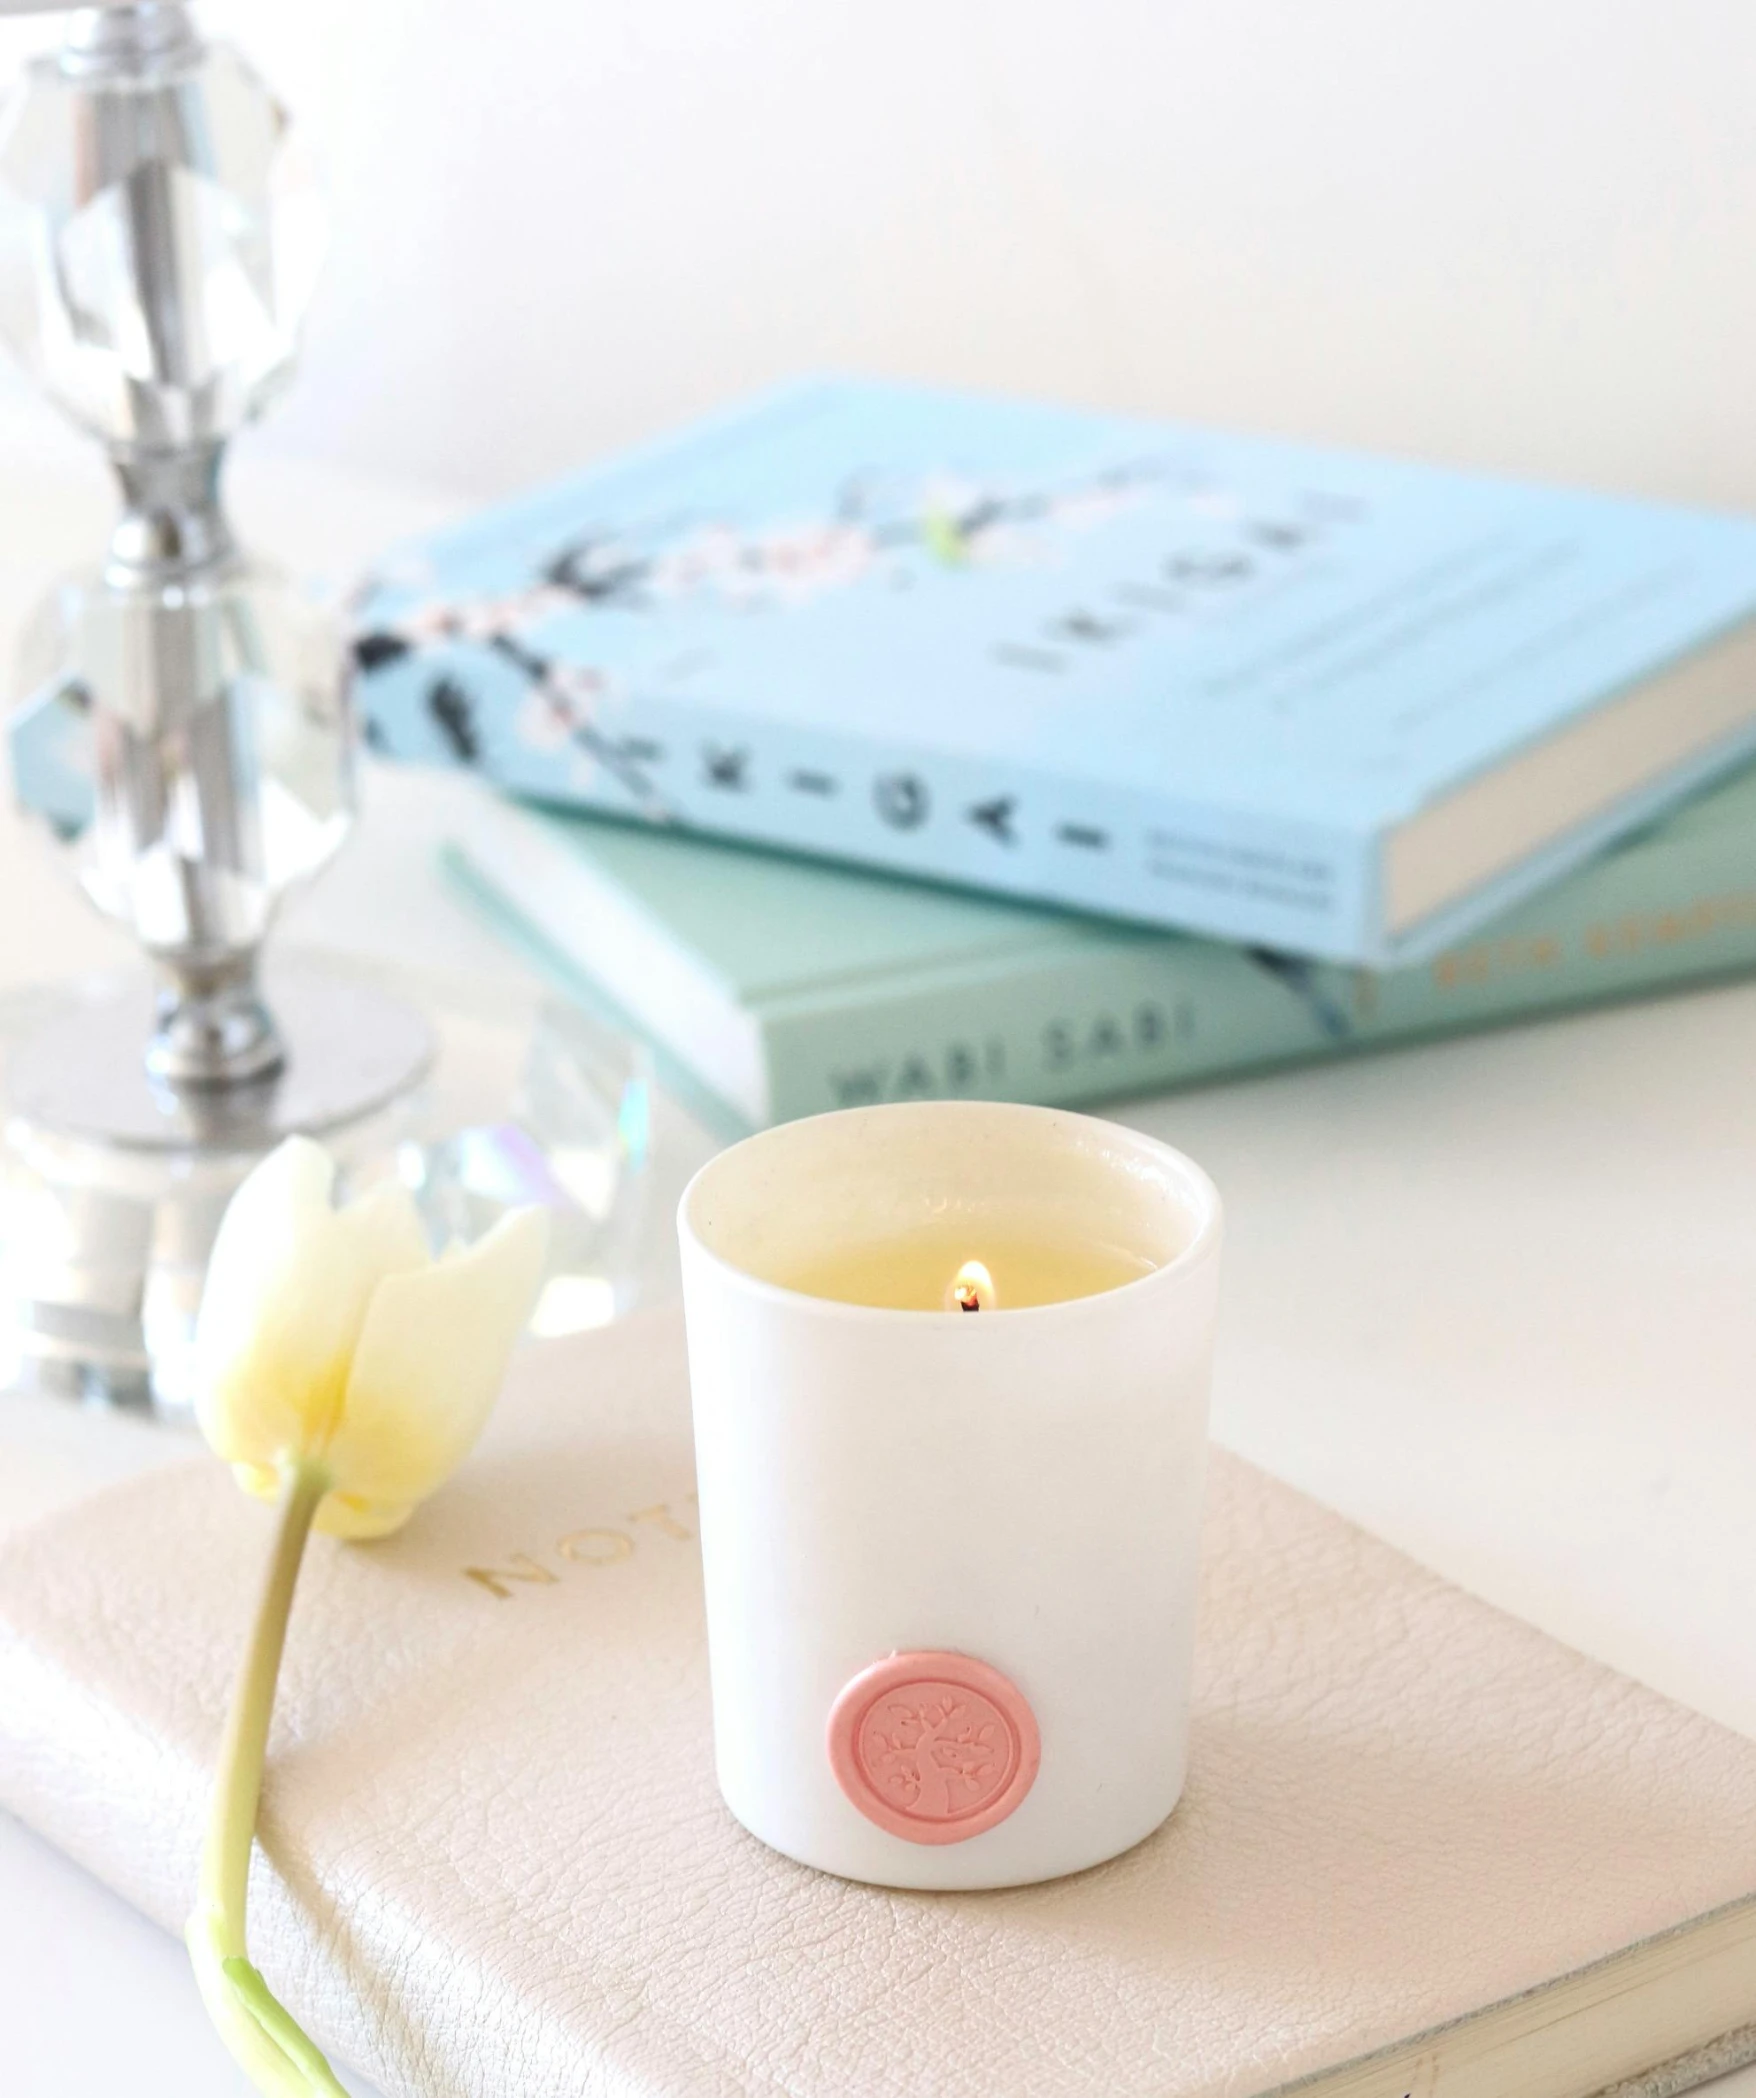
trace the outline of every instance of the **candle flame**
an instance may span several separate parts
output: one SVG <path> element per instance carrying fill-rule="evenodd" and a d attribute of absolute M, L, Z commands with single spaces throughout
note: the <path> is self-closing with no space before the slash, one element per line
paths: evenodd
<path fill-rule="evenodd" d="M 992 1277 L 987 1267 L 979 1261 L 971 1260 L 960 1267 L 947 1292 L 947 1308 L 972 1313 L 996 1308 L 997 1298 Z"/>

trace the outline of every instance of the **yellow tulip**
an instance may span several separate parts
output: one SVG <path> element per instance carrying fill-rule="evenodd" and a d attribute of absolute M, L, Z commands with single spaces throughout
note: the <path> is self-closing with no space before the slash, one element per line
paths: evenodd
<path fill-rule="evenodd" d="M 331 1479 L 314 1527 L 352 1538 L 386 1535 L 450 1474 L 478 1436 L 542 1278 L 547 1220 L 539 1209 L 514 1211 L 472 1247 L 433 1260 L 413 1200 L 399 1184 L 380 1184 L 343 1209 L 331 1207 L 336 1166 L 319 1144 L 294 1137 L 258 1165 L 233 1196 L 214 1245 L 196 1336 L 197 1415 L 206 1439 L 251 1493 L 277 1498 L 290 1462 L 320 1459 Z"/>
<path fill-rule="evenodd" d="M 232 1197 L 213 1248 L 196 1335 L 197 1416 L 204 1435 L 250 1493 L 281 1501 L 280 1525 L 252 1640 L 228 1716 L 196 1907 L 185 1933 L 203 1998 L 223 2039 L 259 2090 L 276 2098 L 346 2097 L 323 2057 L 270 1992 L 245 1953 L 245 1900 L 274 1691 L 300 1561 L 312 1527 L 352 1539 L 379 1537 L 398 1527 L 462 1460 L 483 1427 L 543 1276 L 548 1220 L 536 1209 L 511 1212 L 474 1246 L 433 1259 L 412 1200 L 400 1186 L 381 1185 L 341 1210 L 331 1205 L 336 1165 L 319 1145 L 295 1137 L 258 1165 Z"/>

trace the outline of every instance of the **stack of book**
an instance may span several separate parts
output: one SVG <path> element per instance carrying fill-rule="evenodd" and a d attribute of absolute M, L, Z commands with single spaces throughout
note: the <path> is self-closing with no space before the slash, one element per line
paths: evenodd
<path fill-rule="evenodd" d="M 491 784 L 452 851 L 456 872 L 561 979 L 614 1005 L 744 1125 L 873 1100 L 962 1094 L 1068 1103 L 1733 973 L 1756 955 L 1756 524 L 1168 425 L 888 387 L 821 381 L 771 396 L 403 553 L 364 599 L 356 652 L 369 737 L 388 753 L 475 766 Z"/>

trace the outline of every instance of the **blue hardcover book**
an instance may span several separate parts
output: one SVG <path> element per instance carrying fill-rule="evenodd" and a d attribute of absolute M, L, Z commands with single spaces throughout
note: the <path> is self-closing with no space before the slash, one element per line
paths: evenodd
<path fill-rule="evenodd" d="M 514 791 L 1314 956 L 1385 966 L 1433 954 L 1756 748 L 1756 523 L 1145 421 L 875 384 L 820 380 L 769 396 L 407 550 L 365 599 L 356 651 L 369 734 L 389 753 L 470 763 Z"/>

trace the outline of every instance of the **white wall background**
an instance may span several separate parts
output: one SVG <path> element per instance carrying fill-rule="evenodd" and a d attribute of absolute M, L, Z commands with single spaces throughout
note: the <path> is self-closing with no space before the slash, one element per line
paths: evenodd
<path fill-rule="evenodd" d="M 551 473 L 774 376 L 825 365 L 1006 388 L 1387 448 L 1649 493 L 1756 507 L 1756 7 L 1748 0 L 816 0 L 304 0 L 207 0 L 205 19 L 243 41 L 308 120 L 330 168 L 338 231 L 301 390 L 260 441 L 487 494 Z M 0 59 L 46 31 L 6 24 Z"/>

